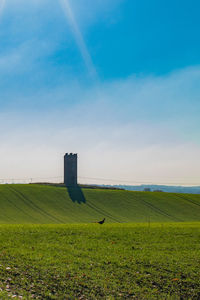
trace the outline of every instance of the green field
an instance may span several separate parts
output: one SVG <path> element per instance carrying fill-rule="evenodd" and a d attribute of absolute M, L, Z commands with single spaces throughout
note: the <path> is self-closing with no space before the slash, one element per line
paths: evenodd
<path fill-rule="evenodd" d="M 200 195 L 141 192 L 132 192 L 120 190 L 88 189 L 59 187 L 43 185 L 0 185 L 0 299 L 103 299 L 200 299 Z M 92 223 L 106 217 L 106 223 L 102 225 Z"/>
<path fill-rule="evenodd" d="M 18 298 L 29 299 L 200 299 L 200 223 L 168 223 L 160 224 L 155 224 L 106 224 L 102 227 L 98 224 L 60 225 L 0 225 L 0 299 Z"/>
<path fill-rule="evenodd" d="M 65 187 L 59 187 L 40 185 L 0 185 L 0 223 L 5 224 L 23 224 L 27 223 L 38 224 L 73 223 L 91 223 L 105 217 L 107 223 L 148 222 L 183 222 L 200 221 L 200 195 L 184 194 L 177 194 L 157 192 L 138 192 L 115 190 L 91 189 L 68 189 Z"/>

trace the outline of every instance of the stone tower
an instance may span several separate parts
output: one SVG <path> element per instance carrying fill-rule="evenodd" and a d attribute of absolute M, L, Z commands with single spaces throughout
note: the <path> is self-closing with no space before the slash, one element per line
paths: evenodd
<path fill-rule="evenodd" d="M 71 154 L 66 153 L 64 156 L 64 184 L 67 186 L 76 186 L 77 184 L 77 154 L 75 154 L 69 153 Z"/>

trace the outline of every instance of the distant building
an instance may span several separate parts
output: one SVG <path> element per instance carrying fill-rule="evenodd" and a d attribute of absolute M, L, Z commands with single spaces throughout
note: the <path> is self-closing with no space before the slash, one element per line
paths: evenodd
<path fill-rule="evenodd" d="M 151 192 L 151 188 L 144 188 L 144 191 L 147 192 Z"/>
<path fill-rule="evenodd" d="M 77 154 L 70 153 L 69 155 L 67 152 L 64 156 L 64 184 L 67 186 L 76 186 L 77 184 Z"/>

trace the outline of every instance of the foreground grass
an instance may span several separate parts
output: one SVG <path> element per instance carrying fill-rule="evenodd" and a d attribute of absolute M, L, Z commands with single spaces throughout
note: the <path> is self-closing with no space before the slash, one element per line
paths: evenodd
<path fill-rule="evenodd" d="M 102 226 L 97 224 L 83 225 L 0 225 L 0 299 L 18 298 L 29 299 L 124 299 L 128 298 L 139 299 L 200 299 L 200 223 L 170 223 L 160 224 L 106 224 Z"/>

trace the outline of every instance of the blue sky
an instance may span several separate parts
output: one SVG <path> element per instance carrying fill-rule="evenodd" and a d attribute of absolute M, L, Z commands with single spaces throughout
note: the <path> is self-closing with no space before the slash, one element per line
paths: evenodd
<path fill-rule="evenodd" d="M 62 179 L 62 157 L 65 152 L 77 152 L 79 156 L 79 168 L 80 182 L 96 182 L 85 177 L 114 179 L 110 183 L 136 182 L 143 183 L 200 184 L 199 140 L 200 86 L 200 40 L 199 36 L 200 24 L 199 13 L 200 5 L 198 1 L 118 0 L 60 0 L 56 1 L 38 0 L 3 0 L 0 6 L 0 120 L 1 145 L 0 154 L 1 159 L 0 178 L 41 178 L 56 177 Z M 109 183 L 109 179 L 97 182 Z"/>

